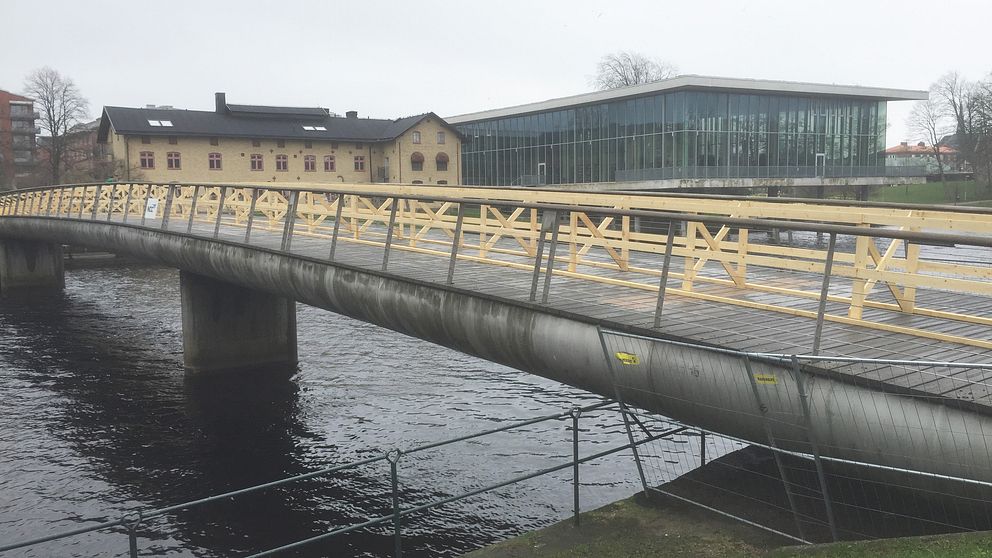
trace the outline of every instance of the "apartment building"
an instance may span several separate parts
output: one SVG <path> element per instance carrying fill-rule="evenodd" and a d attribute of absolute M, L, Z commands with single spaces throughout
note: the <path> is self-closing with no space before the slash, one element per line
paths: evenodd
<path fill-rule="evenodd" d="M 39 116 L 35 110 L 31 99 L 2 90 L 0 90 L 0 189 L 17 187 L 19 180 L 30 174 L 35 166 L 36 135 L 40 132 L 35 123 Z"/>

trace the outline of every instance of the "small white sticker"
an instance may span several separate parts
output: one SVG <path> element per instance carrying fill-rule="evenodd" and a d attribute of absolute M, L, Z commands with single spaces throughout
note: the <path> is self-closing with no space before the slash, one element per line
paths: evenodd
<path fill-rule="evenodd" d="M 157 218 L 157 213 L 159 201 L 157 198 L 149 198 L 146 205 L 145 214 L 145 218 Z"/>

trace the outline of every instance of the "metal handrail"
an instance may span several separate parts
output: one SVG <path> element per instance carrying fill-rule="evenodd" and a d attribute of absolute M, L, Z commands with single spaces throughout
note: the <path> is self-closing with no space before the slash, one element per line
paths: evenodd
<path fill-rule="evenodd" d="M 119 519 L 10 544 L 0 545 L 0 553 L 51 541 L 125 525 L 133 522 L 135 517 L 145 520 L 170 513 L 283 485 L 386 460 L 386 454 L 335 466 L 278 480 L 161 508 L 145 511 L 131 510 Z M 560 420 L 571 416 L 572 408 L 570 410 L 529 419 L 471 434 L 417 446 L 401 451 L 405 454 L 411 454 L 493 434 L 552 420 Z M 606 400 L 601 402 L 577 408 L 583 412 L 599 410 L 612 405 L 613 401 Z"/>
<path fill-rule="evenodd" d="M 757 218 L 737 218 L 708 215 L 636 209 L 619 209 L 607 207 L 549 203 L 524 202 L 489 198 L 474 198 L 401 194 L 384 194 L 354 189 L 339 189 L 317 190 L 312 189 L 272 187 L 240 184 L 232 187 L 244 189 L 291 190 L 323 194 L 331 193 L 343 195 L 368 196 L 410 201 L 452 203 L 475 205 L 505 205 L 521 208 L 547 211 L 590 212 L 599 215 L 618 217 L 640 217 L 672 222 L 691 222 L 743 228 L 765 228 L 877 238 L 896 239 L 920 244 L 935 245 L 964 245 L 982 247 L 992 247 L 992 236 L 987 237 L 922 231 L 907 231 L 826 223 Z M 2 193 L 0 199 L 10 197 L 12 193 Z M 54 217 L 61 220 L 73 219 L 70 217 Z M 211 187 L 222 186 L 214 183 Z M 155 185 L 151 183 L 131 183 Z M 15 193 L 25 193 L 25 189 Z M 15 216 L 20 217 L 38 217 L 34 216 Z M 90 186 L 103 185 L 99 183 Z"/>

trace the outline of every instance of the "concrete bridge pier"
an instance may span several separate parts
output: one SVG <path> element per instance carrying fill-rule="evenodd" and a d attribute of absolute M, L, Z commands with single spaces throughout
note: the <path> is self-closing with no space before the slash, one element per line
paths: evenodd
<path fill-rule="evenodd" d="M 193 374 L 258 369 L 285 369 L 289 374 L 294 370 L 298 359 L 297 342 L 296 304 L 294 300 L 246 288 L 181 270 L 180 277 L 184 358 L 187 372 Z"/>
<path fill-rule="evenodd" d="M 61 244 L 57 244 L 14 239 L 0 239 L 0 295 L 6 295 L 17 290 L 26 289 L 50 289 L 61 290 L 64 286 L 63 248 Z"/>

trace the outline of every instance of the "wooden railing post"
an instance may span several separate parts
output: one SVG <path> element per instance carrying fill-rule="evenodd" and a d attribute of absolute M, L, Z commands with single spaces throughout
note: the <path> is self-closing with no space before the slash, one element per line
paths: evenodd
<path fill-rule="evenodd" d="M 914 276 L 918 273 L 919 265 L 920 245 L 914 242 L 905 241 L 904 245 L 906 264 L 905 272 Z M 901 309 L 906 312 L 913 313 L 915 310 L 915 303 L 916 287 L 910 286 L 905 286 L 902 293 L 904 298 L 900 303 Z M 921 227 L 910 227 L 910 231 L 918 232 Z"/>
<path fill-rule="evenodd" d="M 862 319 L 864 303 L 866 298 L 867 276 L 865 276 L 867 269 L 867 265 L 869 258 L 869 244 L 873 238 L 863 235 L 856 236 L 856 242 L 854 258 L 854 277 L 852 281 L 851 304 L 848 313 L 849 318 Z"/>
<path fill-rule="evenodd" d="M 695 261 L 694 257 L 697 233 L 696 230 L 698 223 L 693 221 L 689 221 L 685 223 L 685 246 L 684 267 L 682 289 L 688 291 L 692 291 L 695 273 L 694 269 Z"/>

